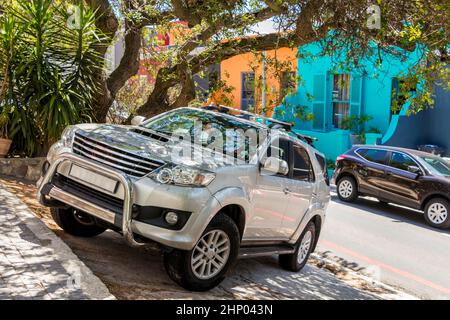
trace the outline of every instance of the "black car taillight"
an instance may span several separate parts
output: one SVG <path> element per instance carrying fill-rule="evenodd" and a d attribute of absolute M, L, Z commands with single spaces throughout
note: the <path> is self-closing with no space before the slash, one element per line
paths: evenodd
<path fill-rule="evenodd" d="M 345 157 L 347 156 L 342 155 L 340 156 L 338 156 L 336 160 L 336 166 L 338 166 L 339 162 L 347 158 Z"/>

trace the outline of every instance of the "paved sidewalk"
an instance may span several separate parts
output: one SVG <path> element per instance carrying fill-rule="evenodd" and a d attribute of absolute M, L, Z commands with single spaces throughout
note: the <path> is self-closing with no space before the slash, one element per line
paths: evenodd
<path fill-rule="evenodd" d="M 106 287 L 75 255 L 68 246 L 64 243 L 36 217 L 30 212 L 27 206 L 0 185 L 0 299 L 114 299 Z"/>

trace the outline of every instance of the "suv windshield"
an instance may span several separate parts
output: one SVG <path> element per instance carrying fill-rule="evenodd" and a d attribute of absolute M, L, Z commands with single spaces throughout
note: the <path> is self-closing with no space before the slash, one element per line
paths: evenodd
<path fill-rule="evenodd" d="M 450 163 L 441 158 L 437 157 L 429 156 L 431 157 L 425 156 L 421 156 L 420 158 L 427 169 L 433 174 L 444 176 L 446 177 L 450 177 Z"/>
<path fill-rule="evenodd" d="M 238 158 L 248 160 L 256 151 L 263 138 L 267 136 L 267 130 L 262 127 L 250 124 L 233 117 L 229 117 L 200 110 L 190 109 L 179 109 L 143 123 L 141 126 L 170 136 L 188 138 L 192 142 L 201 146 L 213 149 Z"/>

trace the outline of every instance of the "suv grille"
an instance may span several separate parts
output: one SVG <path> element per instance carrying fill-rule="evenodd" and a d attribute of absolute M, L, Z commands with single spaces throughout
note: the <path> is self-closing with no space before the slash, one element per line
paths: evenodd
<path fill-rule="evenodd" d="M 135 129 L 131 129 L 131 131 L 151 138 L 165 143 L 169 141 L 169 139 L 163 136 L 138 128 L 133 128 Z"/>
<path fill-rule="evenodd" d="M 68 178 L 59 174 L 55 174 L 55 175 L 52 179 L 52 183 L 57 187 L 78 197 L 101 207 L 109 210 L 117 214 L 122 214 L 123 210 L 124 204 L 123 200 L 114 197 L 101 192 L 77 182 L 77 181 Z"/>
<path fill-rule="evenodd" d="M 76 132 L 73 147 L 73 152 L 84 157 L 101 163 L 130 175 L 138 177 L 141 177 L 155 170 L 164 164 L 163 162 L 148 159 L 134 154 L 121 149 L 112 147 L 106 144 L 84 136 Z"/>

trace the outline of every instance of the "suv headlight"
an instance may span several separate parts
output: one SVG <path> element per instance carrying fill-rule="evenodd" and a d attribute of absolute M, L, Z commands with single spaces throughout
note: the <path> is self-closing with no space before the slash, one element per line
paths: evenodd
<path fill-rule="evenodd" d="M 189 186 L 202 187 L 206 186 L 212 182 L 215 178 L 215 174 L 207 171 L 180 165 L 171 164 L 167 164 L 149 174 L 149 177 L 155 181 L 164 184 L 171 184 L 185 186 Z"/>
<path fill-rule="evenodd" d="M 65 147 L 72 147 L 73 142 L 74 140 L 75 134 L 79 129 L 78 127 L 74 126 L 69 126 L 65 128 L 62 134 L 61 139 L 62 142 Z"/>

